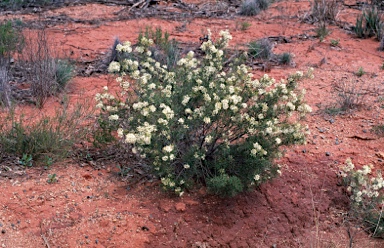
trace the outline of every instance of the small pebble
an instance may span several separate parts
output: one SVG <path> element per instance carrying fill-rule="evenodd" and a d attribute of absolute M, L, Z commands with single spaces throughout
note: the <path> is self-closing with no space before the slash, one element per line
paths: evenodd
<path fill-rule="evenodd" d="M 368 131 L 365 129 L 363 129 L 363 133 L 367 133 Z"/>
<path fill-rule="evenodd" d="M 329 152 L 324 153 L 327 155 L 325 156 L 330 156 L 332 154 Z"/>
<path fill-rule="evenodd" d="M 329 121 L 332 125 L 335 121 L 335 120 L 331 118 Z"/>
<path fill-rule="evenodd" d="M 306 149 L 304 149 L 303 148 L 302 153 L 306 153 Z"/>

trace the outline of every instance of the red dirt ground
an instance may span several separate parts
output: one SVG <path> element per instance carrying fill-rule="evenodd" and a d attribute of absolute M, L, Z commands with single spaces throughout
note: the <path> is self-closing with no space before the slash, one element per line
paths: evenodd
<path fill-rule="evenodd" d="M 279 161 L 282 166 L 282 176 L 261 186 L 259 190 L 224 200 L 205 195 L 205 189 L 197 189 L 179 198 L 174 198 L 160 191 L 157 183 L 143 183 L 130 188 L 116 174 L 116 164 L 106 164 L 97 169 L 88 165 L 79 165 L 70 160 L 56 164 L 46 171 L 40 168 L 29 169 L 10 177 L 0 177 L 0 243 L 1 247 L 225 247 L 349 247 L 348 229 L 353 236 L 354 247 L 384 247 L 384 241 L 372 239 L 356 225 L 347 223 L 344 218 L 348 210 L 348 198 L 338 184 L 337 172 L 348 156 L 358 167 L 371 162 L 378 169 L 384 169 L 384 151 L 383 138 L 370 132 L 374 125 L 383 124 L 382 104 L 377 96 L 367 96 L 364 107 L 344 115 L 331 116 L 324 113 L 326 109 L 336 104 L 337 95 L 332 88 L 332 84 L 344 80 L 359 80 L 366 86 L 376 86 L 380 95 L 384 80 L 384 72 L 380 68 L 384 61 L 384 53 L 377 50 L 379 43 L 372 39 L 361 40 L 337 26 L 330 25 L 331 34 L 322 42 L 313 37 L 316 26 L 304 23 L 299 20 L 309 9 L 308 1 L 292 1 L 276 2 L 257 17 L 239 17 L 224 19 L 188 19 L 183 22 L 152 18 L 105 22 L 93 24 L 69 23 L 51 26 L 47 29 L 48 35 L 61 51 L 80 61 L 93 61 L 103 56 L 110 48 L 116 36 L 123 40 L 134 40 L 146 26 L 160 27 L 181 42 L 197 43 L 207 27 L 215 34 L 222 29 L 229 29 L 233 37 L 232 46 L 242 46 L 250 41 L 268 36 L 293 36 L 291 43 L 275 44 L 274 53 L 291 52 L 294 56 L 294 66 L 273 67 L 269 75 L 278 79 L 286 77 L 289 73 L 299 70 L 306 71 L 308 67 L 315 67 L 315 79 L 304 81 L 300 87 L 307 89 L 306 100 L 313 108 L 313 112 L 305 120 L 311 131 L 306 145 L 287 148 L 285 156 Z M 85 99 L 92 102 L 95 94 L 102 91 L 103 86 L 117 87 L 109 76 L 93 74 L 89 77 L 76 76 L 69 88 L 67 95 L 72 103 Z M 90 4 L 57 9 L 43 12 L 42 19 L 64 14 L 74 18 L 85 19 L 108 18 L 124 7 Z M 60 100 L 51 98 L 43 110 L 24 105 L 17 107 L 17 112 L 35 115 L 54 111 Z M 359 11 L 343 7 L 339 15 L 340 19 L 353 25 Z M 57 174 L 58 183 L 47 184 L 48 174 Z M 240 22 L 248 22 L 252 25 L 245 32 L 239 29 Z M 362 66 L 367 73 L 358 79 L 354 74 Z M 36 15 L 26 13 L 23 20 L 37 20 Z M 332 39 L 339 40 L 339 48 L 330 45 Z M 12 18 L 22 16 L 9 14 L 0 18 Z M 264 72 L 255 69 L 254 74 L 260 77 Z M 178 30 L 184 23 L 185 31 Z M 308 38 L 295 38 L 299 34 Z"/>

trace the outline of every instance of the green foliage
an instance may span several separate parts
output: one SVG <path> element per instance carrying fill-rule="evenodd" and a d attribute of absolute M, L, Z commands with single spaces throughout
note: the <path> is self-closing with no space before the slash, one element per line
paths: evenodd
<path fill-rule="evenodd" d="M 279 56 L 279 64 L 285 65 L 289 65 L 292 61 L 292 54 L 287 52 L 284 53 Z"/>
<path fill-rule="evenodd" d="M 243 184 L 240 179 L 236 176 L 229 176 L 226 174 L 222 175 L 221 175 L 210 178 L 207 182 L 207 186 L 210 192 L 211 193 L 219 196 L 226 197 L 232 197 L 243 191 Z"/>
<path fill-rule="evenodd" d="M 365 74 L 366 74 L 366 73 L 363 68 L 364 67 L 359 67 L 358 71 L 355 73 L 356 76 L 361 77 Z"/>
<path fill-rule="evenodd" d="M 210 39 L 201 45 L 202 57 L 196 58 L 192 51 L 180 59 L 172 71 L 154 59 L 151 48 L 155 43 L 143 35 L 133 50 L 127 42 L 117 48 L 122 51 L 132 51 L 133 60 L 126 60 L 122 62 L 112 62 L 109 66 L 109 72 L 120 73 L 116 80 L 123 89 L 118 98 L 108 93 L 108 88 L 96 95 L 97 107 L 101 109 L 101 119 L 109 121 L 116 131 L 117 135 L 133 154 L 140 157 L 152 167 L 153 171 L 161 180 L 163 187 L 180 195 L 195 183 L 207 185 L 208 191 L 227 196 L 232 196 L 246 189 L 250 188 L 274 177 L 280 173 L 279 168 L 273 161 L 281 155 L 280 146 L 304 142 L 304 128 L 297 121 L 312 109 L 303 102 L 303 95 L 296 92 L 297 83 L 303 76 L 301 71 L 278 83 L 266 74 L 258 80 L 249 72 L 250 68 L 242 64 L 224 65 L 227 58 L 224 50 L 232 37 L 227 31 L 221 31 L 218 39 L 214 42 Z"/>
<path fill-rule="evenodd" d="M 367 231 L 371 233 L 373 237 L 384 238 L 384 217 L 383 213 L 384 207 L 383 203 L 384 197 L 383 198 L 384 181 L 380 170 L 376 170 L 376 175 L 372 175 L 373 165 L 366 165 L 357 170 L 349 157 L 346 161 L 346 165 L 342 167 L 341 175 L 345 186 L 347 187 L 347 191 L 350 196 L 351 208 L 350 206 L 349 216 L 355 221 L 359 222 L 365 226 Z"/>
<path fill-rule="evenodd" d="M 32 167 L 33 163 L 33 158 L 31 154 L 26 154 L 24 153 L 19 161 L 19 164 L 26 167 Z"/>
<path fill-rule="evenodd" d="M 24 38 L 21 32 L 20 28 L 17 27 L 17 22 L 7 21 L 3 21 L 5 22 L 0 22 L 0 62 L 2 61 L 7 63 L 9 59 L 13 52 L 20 51 L 22 47 L 24 40 Z M 5 58 L 7 61 L 3 61 Z"/>
<path fill-rule="evenodd" d="M 244 21 L 239 23 L 239 28 L 241 31 L 245 31 L 249 29 L 251 25 L 251 23 Z"/>
<path fill-rule="evenodd" d="M 364 19 L 363 15 L 362 15 L 358 17 L 357 17 L 356 21 L 356 25 L 355 26 L 354 31 L 358 38 L 364 38 L 365 36 Z"/>
<path fill-rule="evenodd" d="M 6 154 L 33 158 L 34 161 L 49 167 L 54 161 L 68 156 L 74 144 L 84 138 L 85 128 L 80 126 L 85 114 L 82 107 L 78 106 L 73 112 L 69 112 L 65 109 L 58 111 L 54 117 L 43 117 L 32 123 L 26 123 L 24 117 L 16 118 L 12 112 L 6 117 L 0 125 L 0 151 Z M 21 161 L 25 161 L 23 158 Z"/>
<path fill-rule="evenodd" d="M 362 15 L 358 16 L 356 20 L 356 25 L 354 29 L 355 32 L 358 38 L 365 38 L 375 36 L 379 41 L 382 39 L 383 35 L 384 24 L 381 20 L 382 16 L 379 12 L 377 8 L 378 7 L 373 6 L 372 7 L 364 10 L 363 11 Z"/>
<path fill-rule="evenodd" d="M 56 174 L 49 174 L 48 176 L 47 183 L 51 184 L 54 183 L 58 182 L 58 180 L 56 176 Z"/>
<path fill-rule="evenodd" d="M 262 11 L 267 9 L 268 8 L 270 4 L 269 0 L 244 0 L 241 5 L 239 14 L 241 15 L 248 16 L 254 16 L 258 14 Z"/>
<path fill-rule="evenodd" d="M 327 27 L 325 23 L 324 22 L 322 23 L 315 29 L 317 37 L 321 40 L 319 41 L 322 42 L 326 36 L 328 36 L 330 32 Z"/>
<path fill-rule="evenodd" d="M 332 47 L 339 47 L 340 45 L 340 39 L 336 39 L 335 41 L 335 39 L 331 39 L 330 44 Z"/>
<path fill-rule="evenodd" d="M 258 40 L 254 41 L 253 41 L 248 44 L 248 54 L 251 58 L 256 59 L 263 59 L 268 60 L 272 55 L 272 49 L 273 47 L 271 42 L 266 38 Z"/>
<path fill-rule="evenodd" d="M 71 62 L 67 60 L 57 59 L 55 60 L 56 66 L 56 75 L 57 91 L 60 92 L 64 90 L 68 83 L 74 76 L 75 75 L 74 70 L 75 69 L 74 65 L 70 63 Z"/>

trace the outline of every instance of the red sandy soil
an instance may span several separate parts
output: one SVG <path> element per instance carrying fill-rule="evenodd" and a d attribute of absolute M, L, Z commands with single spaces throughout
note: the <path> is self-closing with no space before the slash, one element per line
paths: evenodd
<path fill-rule="evenodd" d="M 330 25 L 331 34 L 322 42 L 313 37 L 316 26 L 301 22 L 299 18 L 309 10 L 309 1 L 291 1 L 276 2 L 266 11 L 255 17 L 237 17 L 226 19 L 189 19 L 182 22 L 151 18 L 104 22 L 94 24 L 68 23 L 52 26 L 47 29 L 48 35 L 60 50 L 80 61 L 92 61 L 103 56 L 110 48 L 116 36 L 123 40 L 135 40 L 140 30 L 144 30 L 146 26 L 161 27 L 179 41 L 199 44 L 199 39 L 208 27 L 216 35 L 220 29 L 229 29 L 233 37 L 232 46 L 244 46 L 247 42 L 268 36 L 289 36 L 308 35 L 306 39 L 292 38 L 291 43 L 275 44 L 274 53 L 291 52 L 294 56 L 294 66 L 283 66 L 273 67 L 269 75 L 278 79 L 298 70 L 306 71 L 308 67 L 315 67 L 315 79 L 304 81 L 299 87 L 307 89 L 306 100 L 313 108 L 313 112 L 305 120 L 311 131 L 307 145 L 286 148 L 286 155 L 279 161 L 282 166 L 282 175 L 253 192 L 249 192 L 231 199 L 223 200 L 207 195 L 202 187 L 179 198 L 169 196 L 159 189 L 158 182 L 138 184 L 130 187 L 116 175 L 117 169 L 115 164 L 104 164 L 98 169 L 86 164 L 79 165 L 71 160 L 55 164 L 48 171 L 38 168 L 16 171 L 12 177 L 0 177 L 0 246 L 9 248 L 22 247 L 349 247 L 348 229 L 353 236 L 353 247 L 384 247 L 384 241 L 372 239 L 361 229 L 345 220 L 348 209 L 348 199 L 339 183 L 337 173 L 347 157 L 351 157 L 357 167 L 371 162 L 377 169 L 384 169 L 384 151 L 383 138 L 371 132 L 372 126 L 383 124 L 382 104 L 376 96 L 367 96 L 362 107 L 347 114 L 332 116 L 326 114 L 324 110 L 337 104 L 337 96 L 331 85 L 342 80 L 358 80 L 366 86 L 376 87 L 379 94 L 384 82 L 384 74 L 380 67 L 383 63 L 384 53 L 377 50 L 379 43 L 373 39 L 361 40 L 337 26 Z M 89 77 L 75 77 L 66 94 L 72 103 L 87 98 L 91 103 L 95 94 L 102 91 L 103 86 L 117 87 L 109 76 L 93 74 Z M 90 4 L 57 9 L 43 12 L 41 19 L 64 13 L 74 18 L 87 19 L 108 18 L 124 7 Z M 60 100 L 51 98 L 43 110 L 23 105 L 18 107 L 17 111 L 35 115 L 54 111 Z M 359 11 L 342 7 L 339 18 L 352 26 Z M 57 174 L 58 183 L 47 184 L 48 174 Z M 252 25 L 245 31 L 239 30 L 239 23 L 247 21 Z M 354 74 L 362 66 L 367 73 L 358 79 Z M 331 47 L 331 39 L 339 40 L 340 47 Z M 38 19 L 32 14 L 25 14 L 25 20 Z M 263 71 L 255 69 L 254 74 L 261 77 Z M 5 18 L 21 17 L 9 13 Z M 177 30 L 184 24 L 186 29 L 182 32 Z"/>

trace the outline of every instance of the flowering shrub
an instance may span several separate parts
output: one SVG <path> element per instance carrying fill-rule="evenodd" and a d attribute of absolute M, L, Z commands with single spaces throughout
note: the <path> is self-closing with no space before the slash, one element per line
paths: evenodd
<path fill-rule="evenodd" d="M 224 49 L 232 37 L 228 31 L 221 31 L 216 43 L 209 39 L 200 46 L 205 55 L 198 59 L 192 51 L 178 61 L 177 65 L 171 70 L 154 59 L 150 50 L 153 41 L 143 36 L 134 49 L 129 41 L 116 47 L 119 52 L 131 54 L 121 62 L 112 62 L 109 66 L 109 72 L 118 74 L 117 81 L 121 84 L 122 92 L 119 98 L 112 96 L 105 87 L 105 92 L 96 95 L 97 107 L 101 108 L 104 117 L 113 125 L 118 125 L 117 134 L 125 143 L 130 145 L 132 152 L 146 159 L 153 167 L 154 172 L 159 176 L 164 187 L 182 196 L 185 189 L 197 182 L 207 185 L 210 192 L 224 196 L 232 196 L 252 186 L 256 186 L 280 173 L 279 167 L 272 161 L 281 154 L 279 150 L 280 146 L 305 142 L 305 128 L 296 121 L 312 109 L 303 102 L 303 94 L 296 92 L 297 82 L 304 74 L 299 72 L 278 83 L 267 75 L 255 80 L 246 65 L 234 65 L 229 68 L 224 66 L 226 59 Z"/>
<path fill-rule="evenodd" d="M 375 237 L 379 237 L 384 238 L 384 218 L 383 214 L 384 200 L 383 194 L 384 182 L 381 171 L 377 171 L 376 176 L 372 176 L 373 165 L 366 165 L 361 169 L 356 170 L 354 165 L 349 157 L 346 161 L 346 165 L 342 167 L 341 175 L 349 193 L 350 193 L 351 205 L 351 213 L 354 218 L 363 221 L 364 224 L 373 235 Z"/>

